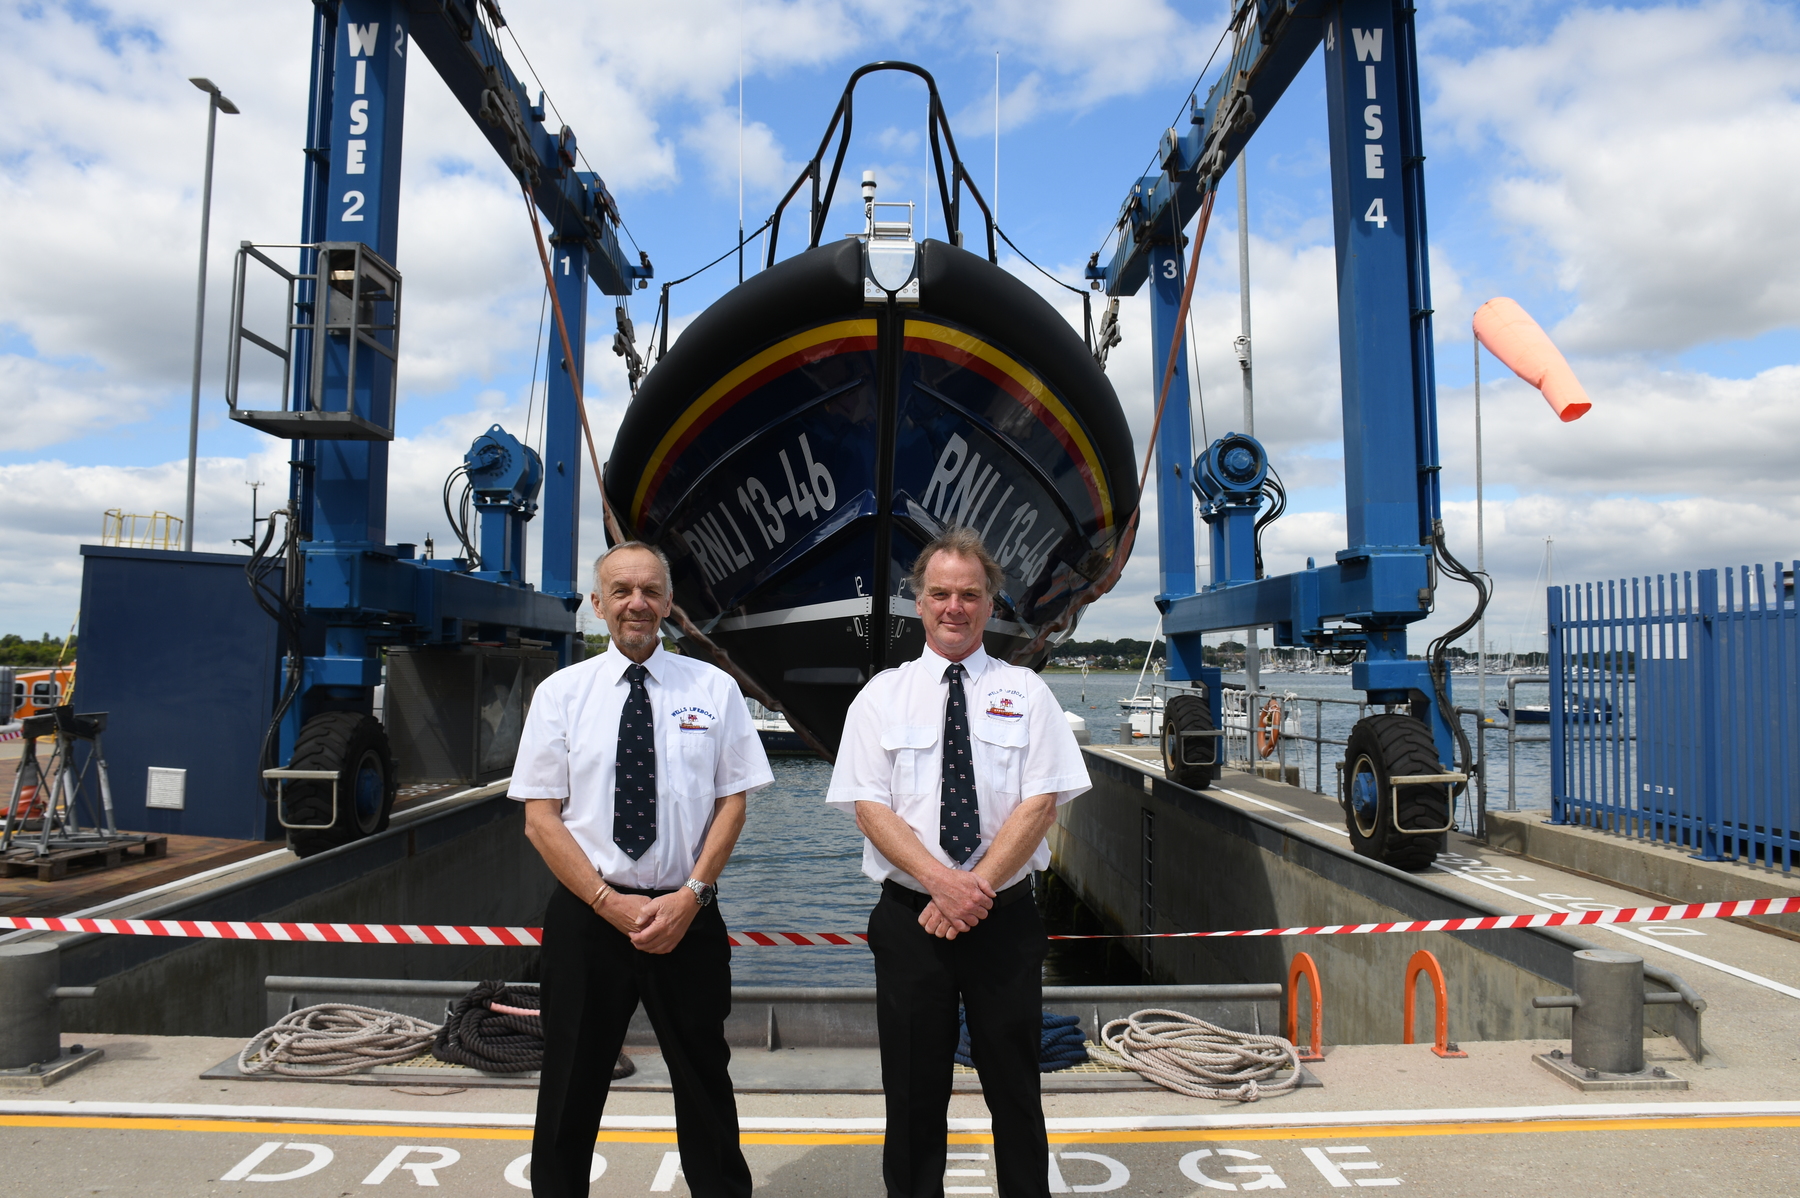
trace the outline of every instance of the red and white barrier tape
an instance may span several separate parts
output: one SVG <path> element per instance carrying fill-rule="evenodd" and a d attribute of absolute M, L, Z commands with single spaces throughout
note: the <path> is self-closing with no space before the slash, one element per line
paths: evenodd
<path fill-rule="evenodd" d="M 285 942 L 469 946 L 534 946 L 540 944 L 539 928 L 437 925 L 342 924 L 25 917 L 0 917 L 0 929 Z M 1132 938 L 1215 938 L 1423 932 L 1460 932 L 1603 924 L 1656 922 L 1800 913 L 1800 896 L 1712 903 L 1572 912 L 1223 931 L 1112 935 L 1053 935 L 1052 940 L 1080 940 Z M 729 942 L 736 947 L 778 947 L 801 946 L 863 947 L 868 937 L 862 932 L 730 932 Z"/>

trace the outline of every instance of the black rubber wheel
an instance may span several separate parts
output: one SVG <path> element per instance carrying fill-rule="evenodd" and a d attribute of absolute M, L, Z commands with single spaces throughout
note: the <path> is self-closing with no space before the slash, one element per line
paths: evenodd
<path fill-rule="evenodd" d="M 398 787 L 386 728 L 373 717 L 353 712 L 328 712 L 309 719 L 298 736 L 290 768 L 301 770 L 328 770 L 337 771 L 337 812 L 333 820 L 333 789 L 330 781 L 291 781 L 286 784 L 283 812 L 288 823 L 325 826 L 288 830 L 288 845 L 301 858 L 378 833 L 387 829 Z"/>
<path fill-rule="evenodd" d="M 1407 714 L 1382 714 L 1365 717 L 1353 727 L 1346 748 L 1346 825 L 1356 853 L 1412 873 L 1428 868 L 1445 843 L 1442 829 L 1449 821 L 1447 791 L 1440 783 L 1399 787 L 1399 829 L 1433 829 L 1422 833 L 1397 832 L 1392 807 L 1394 792 L 1388 781 L 1390 777 L 1438 774 L 1443 771 L 1429 726 Z"/>
<path fill-rule="evenodd" d="M 1162 722 L 1162 751 L 1166 778 L 1180 785 L 1198 791 L 1207 789 L 1217 775 L 1216 758 L 1221 740 L 1212 737 L 1190 738 L 1183 742 L 1176 735 L 1183 732 L 1210 732 L 1214 727 L 1208 701 L 1200 695 L 1185 693 L 1171 696 L 1166 702 Z M 1177 744 L 1182 745 L 1181 760 L 1177 756 Z"/>

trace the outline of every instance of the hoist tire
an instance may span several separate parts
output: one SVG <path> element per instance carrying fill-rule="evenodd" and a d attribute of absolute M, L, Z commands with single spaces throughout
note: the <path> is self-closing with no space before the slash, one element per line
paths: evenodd
<path fill-rule="evenodd" d="M 1395 830 L 1392 806 L 1394 796 L 1389 777 L 1436 774 L 1443 772 L 1430 728 L 1422 721 L 1403 714 L 1379 714 L 1366 717 L 1354 726 L 1347 743 L 1345 761 L 1345 821 L 1353 849 L 1358 854 L 1408 872 L 1419 872 L 1429 867 L 1444 844 L 1443 832 L 1407 834 Z M 1447 799 L 1443 786 L 1423 784 L 1399 788 L 1399 827 L 1441 829 L 1448 821 Z M 1371 776 L 1377 789 L 1373 808 L 1357 808 L 1356 785 L 1359 774 Z"/>
<path fill-rule="evenodd" d="M 1166 700 L 1162 724 L 1162 750 L 1166 778 L 1191 790 L 1202 791 L 1209 787 L 1217 775 L 1216 759 L 1220 743 L 1218 738 L 1200 738 L 1187 741 L 1184 756 L 1190 760 L 1177 760 L 1178 734 L 1182 732 L 1208 732 L 1214 729 L 1209 703 L 1205 698 L 1194 694 L 1176 694 Z"/>
<path fill-rule="evenodd" d="M 290 767 L 299 770 L 330 770 L 338 772 L 338 805 L 334 821 L 332 783 L 325 781 L 293 781 L 286 784 L 283 811 L 288 823 L 330 826 L 287 830 L 288 845 L 301 858 L 380 833 L 388 826 L 398 788 L 391 749 L 385 727 L 373 717 L 354 712 L 326 712 L 309 719 L 298 736 Z"/>

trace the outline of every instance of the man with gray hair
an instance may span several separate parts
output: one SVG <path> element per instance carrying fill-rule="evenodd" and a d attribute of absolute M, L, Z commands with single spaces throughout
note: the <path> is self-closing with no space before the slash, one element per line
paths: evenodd
<path fill-rule="evenodd" d="M 1032 897 L 1030 874 L 1050 864 L 1045 836 L 1060 805 L 1090 788 L 1089 776 L 1060 705 L 1036 673 L 989 658 L 981 641 L 1004 575 L 974 530 L 952 527 L 923 548 L 910 580 L 927 645 L 921 657 L 871 680 L 851 705 L 826 801 L 854 814 L 865 841 L 864 872 L 882 887 L 867 930 L 876 968 L 878 1025 L 887 1119 L 882 1173 L 889 1198 L 941 1198 L 959 1002 L 966 1012 L 972 1056 L 993 1121 L 997 1191 L 1008 1198 L 1048 1198 L 1047 1139 L 1040 1092 L 1041 974 L 1048 941 Z"/>
<path fill-rule="evenodd" d="M 526 833 L 560 883 L 547 905 L 542 950 L 542 1023 L 545 1045 L 532 1150 L 532 1192 L 540 1198 L 587 1195 L 596 1135 L 628 1023 L 641 1000 L 671 1074 L 681 1168 L 694 1198 L 749 1198 L 752 1179 L 741 1150 L 723 1023 L 730 1010 L 729 946 L 715 887 L 745 821 L 747 793 L 770 784 L 772 774 L 736 682 L 710 665 L 664 651 L 659 632 L 673 605 L 668 560 L 650 545 L 627 541 L 597 559 L 592 604 L 612 636 L 605 653 L 553 674 L 538 687 L 523 731 L 509 793 L 526 804 Z"/>

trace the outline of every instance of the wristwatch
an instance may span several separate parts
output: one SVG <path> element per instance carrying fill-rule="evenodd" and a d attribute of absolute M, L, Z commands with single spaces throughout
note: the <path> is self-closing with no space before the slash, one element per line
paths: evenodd
<path fill-rule="evenodd" d="M 694 893 L 700 907 L 704 907 L 714 902 L 716 895 L 716 886 L 691 877 L 683 884 Z"/>

